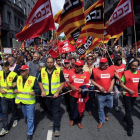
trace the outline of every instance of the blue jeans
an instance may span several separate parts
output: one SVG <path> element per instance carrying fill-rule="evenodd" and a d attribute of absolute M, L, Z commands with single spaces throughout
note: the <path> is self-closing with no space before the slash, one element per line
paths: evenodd
<path fill-rule="evenodd" d="M 15 99 L 1 98 L 1 103 L 2 111 L 3 117 L 2 115 L 3 128 L 6 130 L 8 130 L 8 112 L 9 102 L 12 110 L 12 117 L 13 121 L 16 120 L 18 120 L 18 112 L 17 107 L 15 103 Z"/>
<path fill-rule="evenodd" d="M 27 120 L 28 131 L 27 132 L 28 135 L 32 135 L 34 130 L 34 123 L 35 109 L 35 104 L 27 105 L 22 104 L 21 107 L 22 107 L 22 111 L 24 115 L 24 116 Z"/>
<path fill-rule="evenodd" d="M 86 104 L 87 109 L 88 111 L 92 111 L 93 107 L 93 99 L 95 99 L 95 92 L 91 91 L 89 91 L 89 99 Z M 94 90 L 96 88 L 94 86 L 90 86 L 89 89 L 90 90 Z"/>
<path fill-rule="evenodd" d="M 0 99 L 0 117 L 2 117 L 2 112 L 1 101 L 1 97 Z"/>
<path fill-rule="evenodd" d="M 98 108 L 99 122 L 101 123 L 105 123 L 105 115 L 107 115 L 107 112 L 108 114 L 110 108 L 113 108 L 113 96 L 110 94 L 105 93 L 103 94 L 98 94 L 97 98 L 98 100 Z M 105 94 L 107 95 L 104 95 Z"/>

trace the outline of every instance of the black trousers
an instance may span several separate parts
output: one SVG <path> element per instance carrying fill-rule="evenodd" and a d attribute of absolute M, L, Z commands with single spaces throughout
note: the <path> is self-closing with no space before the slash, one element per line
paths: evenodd
<path fill-rule="evenodd" d="M 15 99 L 1 98 L 1 102 L 2 112 L 3 117 L 2 115 L 3 128 L 6 130 L 8 130 L 8 107 L 9 103 L 10 103 L 12 111 L 12 115 L 13 121 L 16 120 L 18 120 L 18 114 L 17 105 L 15 103 Z"/>
<path fill-rule="evenodd" d="M 70 110 L 70 93 L 68 93 L 64 95 L 65 102 L 67 111 L 68 111 L 69 114 Z M 63 89 L 63 93 L 64 93 L 70 90 L 70 88 L 68 87 L 64 87 Z"/>
<path fill-rule="evenodd" d="M 77 104 L 78 98 L 74 98 L 73 96 L 70 96 L 70 108 L 71 106 L 70 115 L 70 120 L 76 121 L 77 123 L 81 123 L 82 119 L 82 116 L 79 115 L 78 110 Z M 78 114 L 78 115 L 77 116 L 77 114 Z"/>
<path fill-rule="evenodd" d="M 133 125 L 134 125 L 132 117 L 132 113 L 131 115 L 132 111 L 132 110 L 134 106 L 136 99 L 136 97 L 129 97 L 124 95 L 123 97 L 125 109 L 125 115 L 124 120 L 126 121 L 127 125 L 127 127 L 128 131 L 133 129 Z"/>
<path fill-rule="evenodd" d="M 50 116 L 50 120 L 54 123 L 53 130 L 55 131 L 56 130 L 60 130 L 60 108 L 61 100 L 61 96 L 57 98 L 44 98 L 46 97 L 43 98 L 44 102 L 45 103 L 48 110 Z"/>

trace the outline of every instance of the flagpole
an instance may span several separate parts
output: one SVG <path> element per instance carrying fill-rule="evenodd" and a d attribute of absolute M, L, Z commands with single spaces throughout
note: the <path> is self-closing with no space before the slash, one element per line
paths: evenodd
<path fill-rule="evenodd" d="M 124 46 L 124 35 L 122 35 L 122 49 Z"/>
<path fill-rule="evenodd" d="M 134 32 L 135 38 L 136 50 L 136 59 L 137 57 L 137 40 L 136 31 L 136 27 L 134 23 Z"/>
<path fill-rule="evenodd" d="M 60 48 L 59 47 L 58 40 L 57 31 L 56 34 L 56 39 L 59 52 L 60 60 L 61 60 Z"/>

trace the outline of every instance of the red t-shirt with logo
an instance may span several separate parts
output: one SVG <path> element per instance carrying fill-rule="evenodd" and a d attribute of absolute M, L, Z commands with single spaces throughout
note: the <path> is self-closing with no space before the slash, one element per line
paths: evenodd
<path fill-rule="evenodd" d="M 85 85 L 89 83 L 90 75 L 90 73 L 88 72 L 84 72 L 84 70 L 82 74 L 76 74 L 74 70 L 73 73 L 72 71 L 69 75 L 69 83 L 74 86 L 77 88 L 75 89 L 79 89 L 79 87 Z M 76 98 L 79 98 L 79 91 L 73 91 L 69 94 L 72 96 Z"/>
<path fill-rule="evenodd" d="M 71 69 L 67 70 L 67 69 L 63 67 L 63 71 L 64 77 L 67 82 L 66 82 L 65 83 L 65 87 L 68 87 L 67 83 L 68 81 L 69 83 L 69 74 L 73 72 L 73 70 Z"/>
<path fill-rule="evenodd" d="M 103 70 L 99 68 L 93 68 L 91 78 L 92 80 L 93 78 L 96 83 L 104 88 L 107 93 L 109 89 L 110 88 L 112 79 L 114 78 L 114 73 L 115 75 L 114 70 L 112 67 L 109 67 L 105 70 Z M 95 88 L 99 90 L 97 87 Z"/>

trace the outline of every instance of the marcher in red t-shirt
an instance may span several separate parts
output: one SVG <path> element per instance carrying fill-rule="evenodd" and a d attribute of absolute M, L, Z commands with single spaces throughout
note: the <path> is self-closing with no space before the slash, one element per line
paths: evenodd
<path fill-rule="evenodd" d="M 75 118 L 75 115 L 74 115 L 76 108 L 79 96 L 80 96 L 81 89 L 80 87 L 85 85 L 89 83 L 90 73 L 88 72 L 84 72 L 83 69 L 84 62 L 80 60 L 77 60 L 75 64 L 75 72 L 74 70 L 71 74 L 70 72 L 69 78 L 69 82 L 68 84 L 72 90 L 73 91 L 69 94 L 71 95 L 70 98 L 71 111 L 70 112 L 70 126 L 73 126 L 74 122 L 76 121 L 79 128 L 82 129 L 83 127 L 82 123 L 81 125 L 82 117 L 81 115 L 77 115 L 79 116 Z"/>
<path fill-rule="evenodd" d="M 64 93 L 70 90 L 70 88 L 67 84 L 68 81 L 69 83 L 69 74 L 73 72 L 72 68 L 70 66 L 70 61 L 67 59 L 65 59 L 64 62 L 63 72 L 65 79 L 66 80 L 65 85 L 63 89 L 63 93 Z M 66 104 L 66 108 L 69 114 L 70 110 L 70 94 L 68 93 L 64 95 L 65 102 Z"/>
<path fill-rule="evenodd" d="M 115 72 L 114 74 L 114 69 L 112 67 L 108 67 L 108 62 L 107 58 L 101 58 L 100 61 L 100 67 L 98 68 L 93 68 L 92 74 L 90 79 L 91 79 L 92 84 L 95 85 L 96 89 L 100 91 L 97 96 L 98 102 L 98 111 L 99 119 L 99 123 L 97 128 L 100 129 L 101 129 L 106 120 L 108 121 L 109 119 L 107 115 L 108 111 L 109 113 L 109 108 L 112 108 L 113 106 L 113 97 L 110 92 L 113 90 L 114 83 L 115 81 L 114 76 Z M 105 105 L 106 103 L 106 107 Z"/>
<path fill-rule="evenodd" d="M 132 136 L 133 132 L 133 127 L 134 123 L 133 122 L 131 112 L 132 114 L 132 110 L 134 106 L 136 99 L 138 96 L 138 90 L 140 79 L 140 73 L 137 69 L 139 65 L 139 61 L 138 60 L 134 60 L 129 64 L 131 65 L 131 69 L 124 72 L 124 75 L 122 77 L 122 82 L 120 84 L 121 87 L 126 91 L 123 96 L 125 109 L 125 114 L 124 121 L 127 125 L 127 132 L 128 136 Z"/>

